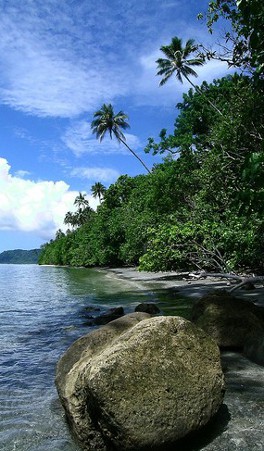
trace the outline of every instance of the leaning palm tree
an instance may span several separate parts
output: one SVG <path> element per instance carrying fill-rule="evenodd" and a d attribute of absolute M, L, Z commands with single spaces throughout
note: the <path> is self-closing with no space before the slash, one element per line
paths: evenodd
<path fill-rule="evenodd" d="M 99 202 L 101 205 L 102 198 L 106 191 L 106 187 L 101 183 L 100 182 L 96 182 L 93 186 L 92 184 L 91 191 L 94 198 L 98 197 L 99 198 Z"/>
<path fill-rule="evenodd" d="M 163 77 L 158 85 L 163 86 L 174 73 L 176 77 L 183 84 L 183 77 L 189 82 L 194 89 L 196 91 L 203 95 L 203 91 L 191 81 L 190 76 L 198 77 L 198 75 L 192 66 L 201 66 L 204 64 L 204 60 L 200 57 L 191 57 L 198 49 L 198 47 L 193 39 L 187 40 L 184 48 L 181 39 L 177 37 L 173 37 L 171 43 L 168 45 L 163 46 L 159 49 L 165 54 L 166 58 L 159 58 L 156 62 L 158 66 L 158 70 L 157 74 Z M 223 116 L 222 112 L 207 98 L 208 103 L 221 115 Z"/>
<path fill-rule="evenodd" d="M 97 139 L 101 142 L 107 132 L 109 132 L 111 140 L 114 134 L 118 142 L 122 142 L 127 148 L 140 162 L 149 174 L 151 172 L 139 156 L 127 145 L 125 136 L 120 129 L 124 130 L 130 127 L 127 121 L 128 117 L 123 111 L 120 111 L 116 114 L 114 114 L 113 106 L 110 104 L 103 104 L 100 110 L 94 113 L 94 119 L 91 124 L 92 131 L 96 134 Z"/>

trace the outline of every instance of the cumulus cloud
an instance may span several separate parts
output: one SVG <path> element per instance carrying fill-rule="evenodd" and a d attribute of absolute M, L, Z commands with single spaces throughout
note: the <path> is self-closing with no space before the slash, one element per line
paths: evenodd
<path fill-rule="evenodd" d="M 23 178 L 30 175 L 30 172 L 26 170 L 19 170 L 15 172 L 15 176 L 19 178 Z"/>
<path fill-rule="evenodd" d="M 23 179 L 19 177 L 11 175 L 10 170 L 11 168 L 6 159 L 0 157 L 0 230 L 35 232 L 44 239 L 50 239 L 59 228 L 64 228 L 63 222 L 66 211 L 73 210 L 73 203 L 75 198 L 79 193 L 75 191 L 70 191 L 69 186 L 63 181 L 54 182 L 50 181 L 35 181 Z M 96 202 L 92 196 L 86 196 L 91 206 L 95 208 Z"/>

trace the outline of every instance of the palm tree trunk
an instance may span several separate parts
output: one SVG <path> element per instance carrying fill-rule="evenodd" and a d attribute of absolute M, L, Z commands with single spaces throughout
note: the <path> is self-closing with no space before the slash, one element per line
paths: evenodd
<path fill-rule="evenodd" d="M 127 148 L 140 162 L 149 174 L 151 173 L 151 172 L 147 166 L 145 164 L 141 158 L 131 149 L 123 139 L 119 137 L 119 141 L 121 141 Z"/>
<path fill-rule="evenodd" d="M 184 76 L 186 79 L 191 85 L 194 89 L 196 91 L 200 93 L 198 94 L 204 95 L 203 91 L 196 85 L 191 81 L 187 75 L 184 75 Z M 223 114 L 205 95 L 207 101 L 212 107 L 215 111 L 223 117 Z"/>

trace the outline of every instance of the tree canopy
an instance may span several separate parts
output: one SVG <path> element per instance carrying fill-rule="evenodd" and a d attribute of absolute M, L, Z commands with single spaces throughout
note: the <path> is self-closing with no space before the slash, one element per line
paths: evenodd
<path fill-rule="evenodd" d="M 66 213 L 65 223 L 72 227 L 66 233 L 58 231 L 55 239 L 43 246 L 39 263 L 82 266 L 119 265 L 138 265 L 142 269 L 154 271 L 185 269 L 264 273 L 264 118 L 263 53 L 263 3 L 256 0 L 216 0 L 209 3 L 207 20 L 210 30 L 221 15 L 231 22 L 233 33 L 225 35 L 231 48 L 225 56 L 230 64 L 241 69 L 247 69 L 246 73 L 239 72 L 190 89 L 178 104 L 173 133 L 169 134 L 162 127 L 158 141 L 150 137 L 145 151 L 163 155 L 164 160 L 145 175 L 130 177 L 124 174 L 106 189 L 99 181 L 92 188 L 93 196 L 104 197 L 96 212 L 91 209 L 83 195 L 79 195 L 74 204 L 78 211 Z M 173 74 L 181 81 L 184 76 L 194 75 L 192 66 L 196 66 L 196 58 L 204 63 L 208 59 L 222 56 L 208 52 L 190 40 L 184 46 L 179 38 L 174 37 L 170 45 L 160 47 L 166 57 L 157 60 L 163 85 Z M 95 113 L 92 129 L 101 140 L 107 131 L 125 145 L 123 131 L 128 127 L 127 116 L 121 111 L 116 116 L 111 105 L 103 105 L 102 109 Z"/>

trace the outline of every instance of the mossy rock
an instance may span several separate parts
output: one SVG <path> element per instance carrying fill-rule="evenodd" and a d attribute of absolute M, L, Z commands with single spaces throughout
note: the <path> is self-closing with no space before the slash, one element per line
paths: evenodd
<path fill-rule="evenodd" d="M 192 321 L 217 341 L 218 345 L 222 348 L 243 348 L 247 339 L 254 333 L 254 335 L 264 332 L 263 310 L 249 301 L 238 299 L 227 292 L 223 290 L 218 290 L 201 297 L 194 306 L 192 312 Z"/>
<path fill-rule="evenodd" d="M 70 424 L 82 447 L 86 450 L 120 450 L 124 451 L 159 450 L 164 449 L 184 437 L 198 430 L 210 420 L 218 410 L 222 402 L 224 394 L 224 380 L 220 360 L 219 349 L 215 341 L 189 321 L 179 317 L 150 317 L 143 313 L 128 315 L 112 322 L 89 335 L 78 345 L 74 344 L 61 359 L 58 365 L 56 378 L 58 390 Z"/>

